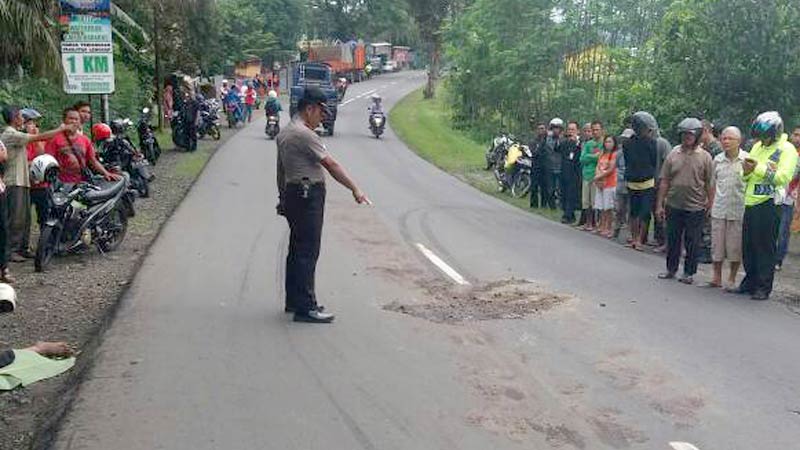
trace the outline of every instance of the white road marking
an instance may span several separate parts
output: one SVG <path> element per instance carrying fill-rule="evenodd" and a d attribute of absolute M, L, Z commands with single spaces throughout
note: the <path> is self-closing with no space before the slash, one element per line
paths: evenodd
<path fill-rule="evenodd" d="M 339 107 L 344 106 L 356 100 L 363 98 L 376 92 L 378 90 L 372 90 L 367 92 L 366 92 L 341 103 Z"/>
<path fill-rule="evenodd" d="M 470 283 L 451 267 L 430 250 L 420 243 L 415 244 L 422 254 L 426 257 L 443 272 L 448 276 L 456 283 L 460 285 L 469 285 Z"/>
<path fill-rule="evenodd" d="M 670 442 L 669 445 L 675 450 L 699 450 L 697 447 L 692 444 L 685 442 Z"/>

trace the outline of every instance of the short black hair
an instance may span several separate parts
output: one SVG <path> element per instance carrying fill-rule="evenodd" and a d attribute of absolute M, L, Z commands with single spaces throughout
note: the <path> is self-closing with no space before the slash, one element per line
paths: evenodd
<path fill-rule="evenodd" d="M 62 121 L 65 120 L 66 120 L 67 116 L 70 112 L 74 112 L 78 113 L 79 112 L 77 107 L 73 106 L 65 108 L 62 112 Z"/>
<path fill-rule="evenodd" d="M 91 110 L 92 104 L 84 100 L 83 100 L 76 102 L 71 108 L 77 111 L 84 107 L 88 106 Z"/>
<path fill-rule="evenodd" d="M 598 120 L 595 120 L 591 122 L 591 126 L 598 125 L 602 128 L 604 125 L 602 121 Z"/>
<path fill-rule="evenodd" d="M 17 106 L 7 105 L 2 109 L 2 115 L 3 119 L 6 124 L 10 125 L 14 118 L 19 114 L 20 110 Z"/>
<path fill-rule="evenodd" d="M 568 127 L 571 124 L 575 124 L 578 129 L 580 130 L 581 128 L 579 122 L 573 120 L 568 122 L 567 125 Z"/>

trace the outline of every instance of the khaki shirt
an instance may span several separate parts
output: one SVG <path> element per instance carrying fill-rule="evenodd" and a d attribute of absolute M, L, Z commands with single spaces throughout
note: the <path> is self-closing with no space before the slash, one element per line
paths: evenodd
<path fill-rule="evenodd" d="M 710 154 L 699 147 L 690 151 L 685 151 L 678 145 L 667 157 L 662 168 L 661 179 L 669 181 L 669 189 L 667 193 L 666 202 L 669 207 L 689 211 L 698 211 L 707 209 L 708 192 L 714 184 L 713 162 Z"/>
<path fill-rule="evenodd" d="M 278 189 L 282 192 L 287 184 L 302 182 L 303 178 L 308 178 L 309 182 L 313 184 L 325 182 L 325 171 L 320 162 L 330 154 L 319 136 L 312 130 L 307 127 L 301 119 L 293 119 L 290 124 L 281 130 L 276 139 L 278 151 L 277 156 L 277 179 Z"/>
<path fill-rule="evenodd" d="M 711 212 L 711 216 L 716 219 L 735 220 L 742 220 L 745 212 L 745 192 L 746 184 L 743 179 L 743 163 L 748 153 L 741 149 L 737 158 L 729 159 L 724 152 L 717 155 L 714 159 L 714 172 L 716 180 L 716 192 Z"/>
<path fill-rule="evenodd" d="M 8 186 L 13 186 L 30 187 L 29 170 L 26 145 L 29 143 L 30 135 L 19 131 L 8 125 L 0 135 L 0 140 L 5 144 L 8 155 L 4 177 L 5 184 Z"/>

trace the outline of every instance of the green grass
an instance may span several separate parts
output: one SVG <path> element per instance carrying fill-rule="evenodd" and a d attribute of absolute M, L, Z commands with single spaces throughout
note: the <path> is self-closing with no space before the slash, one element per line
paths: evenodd
<path fill-rule="evenodd" d="M 560 212 L 547 209 L 529 209 L 529 197 L 516 199 L 507 194 L 498 192 L 497 184 L 491 171 L 484 170 L 485 164 L 484 152 L 489 143 L 477 142 L 464 133 L 452 127 L 451 115 L 441 89 L 436 98 L 429 100 L 423 98 L 422 89 L 410 94 L 398 103 L 390 112 L 390 120 L 394 131 L 408 146 L 423 158 L 445 171 L 488 194 L 501 199 L 519 208 L 534 212 L 553 220 L 560 219 Z"/>
<path fill-rule="evenodd" d="M 211 155 L 210 149 L 212 146 L 208 143 L 198 143 L 198 149 L 194 152 L 186 153 L 176 168 L 176 172 L 179 176 L 194 179 L 199 175 Z"/>

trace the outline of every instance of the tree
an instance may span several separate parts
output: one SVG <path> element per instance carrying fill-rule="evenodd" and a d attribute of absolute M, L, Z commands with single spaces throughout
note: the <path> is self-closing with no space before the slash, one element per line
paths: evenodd
<path fill-rule="evenodd" d="M 429 99 L 435 95 L 435 84 L 439 74 L 442 43 L 442 25 L 451 12 L 454 5 L 453 0 L 407 0 L 412 14 L 417 24 L 421 37 L 430 46 L 430 62 L 428 72 L 428 81 L 424 91 L 424 97 Z"/>
<path fill-rule="evenodd" d="M 7 76 L 21 68 L 29 69 L 37 76 L 44 76 L 53 79 L 59 78 L 61 74 L 61 61 L 59 51 L 58 27 L 54 19 L 57 12 L 57 2 L 45 0 L 0 0 L 0 73 Z"/>

